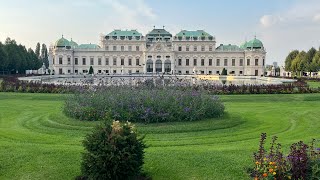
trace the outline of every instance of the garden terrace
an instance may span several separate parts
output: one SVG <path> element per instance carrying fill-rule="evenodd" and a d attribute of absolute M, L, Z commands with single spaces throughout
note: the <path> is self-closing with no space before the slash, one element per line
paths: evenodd
<path fill-rule="evenodd" d="M 289 94 L 287 95 L 223 95 L 219 98 L 224 102 L 227 114 L 223 117 L 191 122 L 181 122 L 154 124 L 137 124 L 138 133 L 146 135 L 145 141 L 148 146 L 145 155 L 144 171 L 154 179 L 251 179 L 245 169 L 252 166 L 252 153 L 257 150 L 260 133 L 265 131 L 270 137 L 274 135 L 278 136 L 284 148 L 284 154 L 288 153 L 290 144 L 300 141 L 310 142 L 312 138 L 320 139 L 319 131 L 320 127 L 320 113 L 318 109 L 320 105 L 320 94 Z M 84 150 L 81 142 L 87 133 L 91 132 L 97 122 L 78 121 L 67 117 L 63 114 L 62 109 L 64 102 L 64 95 L 52 94 L 38 94 L 0 93 L 0 152 L 2 156 L 0 156 L 0 179 L 72 179 L 80 174 L 81 154 Z"/>

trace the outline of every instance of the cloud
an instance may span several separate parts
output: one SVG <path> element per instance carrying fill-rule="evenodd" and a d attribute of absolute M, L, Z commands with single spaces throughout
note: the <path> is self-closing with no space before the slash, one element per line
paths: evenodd
<path fill-rule="evenodd" d="M 276 24 L 282 20 L 280 19 L 282 18 L 271 15 L 265 15 L 260 18 L 260 22 L 263 27 L 270 27 Z"/>
<path fill-rule="evenodd" d="M 320 22 L 320 1 L 318 0 L 310 0 L 308 1 L 299 1 L 281 12 L 277 12 L 273 14 L 263 15 L 260 19 L 260 23 L 263 27 L 268 28 L 275 25 L 292 24 L 308 24 L 316 22 Z"/>
<path fill-rule="evenodd" d="M 316 22 L 320 22 L 320 13 L 315 15 L 314 14 L 313 21 Z"/>

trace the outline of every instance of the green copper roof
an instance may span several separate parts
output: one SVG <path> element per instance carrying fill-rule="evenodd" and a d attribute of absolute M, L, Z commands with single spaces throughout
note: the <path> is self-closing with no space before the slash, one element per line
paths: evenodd
<path fill-rule="evenodd" d="M 189 37 L 212 37 L 211 35 L 203 30 L 191 31 L 183 30 L 181 31 L 175 36 L 180 37 L 184 36 Z"/>
<path fill-rule="evenodd" d="M 71 39 L 70 43 L 69 41 L 71 47 L 77 47 L 79 45 Z"/>
<path fill-rule="evenodd" d="M 121 30 L 115 30 L 110 33 L 106 35 L 109 36 L 141 36 L 143 35 L 136 30 L 123 30 L 125 31 Z"/>
<path fill-rule="evenodd" d="M 152 31 L 147 34 L 147 36 L 162 36 L 163 37 L 167 36 L 168 37 L 172 37 L 172 34 L 170 33 L 164 29 L 153 29 Z"/>
<path fill-rule="evenodd" d="M 60 39 L 56 41 L 55 46 L 57 47 L 61 47 L 70 46 L 70 42 L 62 36 L 62 38 L 60 38 Z"/>
<path fill-rule="evenodd" d="M 95 44 L 82 44 L 78 46 L 75 48 L 80 49 L 98 49 L 101 47 Z"/>
<path fill-rule="evenodd" d="M 234 45 L 228 44 L 230 45 L 225 45 L 221 44 L 220 46 L 215 49 L 218 51 L 240 51 L 243 50 L 236 45 Z"/>
<path fill-rule="evenodd" d="M 240 45 L 241 50 L 242 49 L 246 49 L 246 47 L 247 41 L 246 41 Z"/>
<path fill-rule="evenodd" d="M 255 37 L 254 39 L 248 42 L 243 43 L 240 47 L 243 49 L 262 49 L 264 47 L 262 42 L 258 39 Z"/>

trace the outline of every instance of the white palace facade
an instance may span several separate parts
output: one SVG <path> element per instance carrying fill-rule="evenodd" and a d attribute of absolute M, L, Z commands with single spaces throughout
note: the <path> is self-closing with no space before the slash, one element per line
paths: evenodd
<path fill-rule="evenodd" d="M 228 75 L 237 75 L 260 76 L 264 74 L 266 52 L 262 42 L 256 38 L 250 41 L 244 43 L 240 46 L 230 44 L 226 45 L 222 44 L 216 46 L 216 41 L 215 37 L 202 30 L 192 31 L 183 30 L 177 34 L 173 35 L 164 29 L 157 29 L 155 28 L 144 36 L 136 30 L 115 30 L 108 34 L 101 36 L 100 44 L 78 44 L 71 39 L 70 41 L 63 37 L 50 47 L 49 54 L 49 68 L 52 74 L 63 74 L 67 75 L 82 74 L 88 74 L 91 65 L 95 74 L 133 74 L 137 73 L 150 74 L 205 74 L 220 75 L 225 67 Z"/>

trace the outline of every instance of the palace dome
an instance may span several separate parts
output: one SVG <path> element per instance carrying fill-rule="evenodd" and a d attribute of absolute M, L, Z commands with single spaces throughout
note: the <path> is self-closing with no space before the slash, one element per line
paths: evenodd
<path fill-rule="evenodd" d="M 73 48 L 78 46 L 78 44 L 71 39 L 71 41 L 69 43 L 72 48 L 73 46 Z"/>
<path fill-rule="evenodd" d="M 60 39 L 56 41 L 55 46 L 58 47 L 64 47 L 71 46 L 69 41 L 62 36 L 62 38 L 60 38 Z"/>
<path fill-rule="evenodd" d="M 254 49 L 263 49 L 263 47 L 264 47 L 262 42 L 258 39 L 255 37 L 254 39 L 250 41 L 245 43 L 243 46 L 244 48 L 249 49 L 247 48 Z"/>

